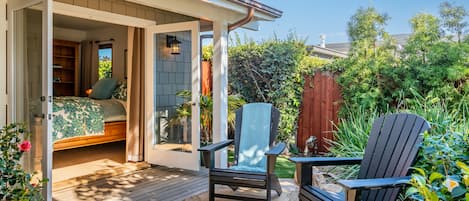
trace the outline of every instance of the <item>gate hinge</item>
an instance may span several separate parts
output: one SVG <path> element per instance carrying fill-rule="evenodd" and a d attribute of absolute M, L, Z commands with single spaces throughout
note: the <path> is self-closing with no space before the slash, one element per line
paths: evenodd
<path fill-rule="evenodd" d="M 41 96 L 40 99 L 41 102 L 45 102 L 46 101 L 46 97 L 45 96 Z"/>

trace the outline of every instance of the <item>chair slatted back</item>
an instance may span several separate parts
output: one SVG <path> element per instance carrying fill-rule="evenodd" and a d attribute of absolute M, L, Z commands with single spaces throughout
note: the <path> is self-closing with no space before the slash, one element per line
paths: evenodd
<path fill-rule="evenodd" d="M 408 114 L 403 113 L 399 114 L 387 115 L 379 118 L 374 122 L 372 127 L 362 163 L 360 169 L 358 179 L 382 178 L 406 176 L 417 154 L 422 137 L 421 134 L 430 129 L 429 123 L 423 118 L 413 114 Z M 396 200 L 400 188 L 366 191 L 361 191 L 361 200 L 367 200 L 371 201 L 378 200 Z"/>
<path fill-rule="evenodd" d="M 242 129 L 243 123 L 246 124 L 250 124 L 253 122 L 243 122 L 243 113 L 244 105 L 243 107 L 237 110 L 236 112 L 235 133 L 235 143 L 234 141 L 235 149 L 234 160 L 235 164 L 238 164 L 239 160 L 239 155 L 241 138 L 243 137 Z M 280 115 L 280 113 L 278 109 L 272 106 L 271 107 L 270 128 L 269 147 L 271 147 L 272 146 L 277 136 L 278 132 L 278 127 Z M 266 104 L 264 103 L 249 103 L 252 104 Z M 256 133 L 252 133 L 250 134 L 254 134 Z"/>

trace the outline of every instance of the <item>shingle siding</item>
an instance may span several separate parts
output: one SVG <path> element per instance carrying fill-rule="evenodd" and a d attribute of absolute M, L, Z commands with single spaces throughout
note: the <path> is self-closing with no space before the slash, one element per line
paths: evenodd
<path fill-rule="evenodd" d="M 188 21 L 198 20 L 192 17 L 150 7 L 124 1 L 125 0 L 53 0 L 55 1 L 74 5 L 93 9 L 110 12 L 118 14 L 130 16 L 155 21 L 159 24 L 163 24 Z"/>

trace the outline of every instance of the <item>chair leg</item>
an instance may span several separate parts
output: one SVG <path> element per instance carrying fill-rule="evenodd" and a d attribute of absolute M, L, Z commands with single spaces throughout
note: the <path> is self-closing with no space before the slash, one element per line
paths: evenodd
<path fill-rule="evenodd" d="M 271 192 L 272 188 L 271 181 L 270 183 L 268 179 L 267 181 L 266 186 L 266 199 L 267 201 L 271 201 Z"/>
<path fill-rule="evenodd" d="M 280 183 L 278 179 L 279 178 L 274 176 L 271 180 L 272 189 L 275 190 L 278 196 L 281 196 L 282 192 L 282 189 Z"/>
<path fill-rule="evenodd" d="M 214 196 L 215 198 L 215 184 L 211 181 L 209 181 L 209 201 L 213 201 L 215 200 Z"/>

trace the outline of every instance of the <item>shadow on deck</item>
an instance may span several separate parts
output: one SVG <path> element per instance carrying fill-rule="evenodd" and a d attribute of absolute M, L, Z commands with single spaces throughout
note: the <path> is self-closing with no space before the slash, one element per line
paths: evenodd
<path fill-rule="evenodd" d="M 202 171 L 198 172 L 156 166 L 154 167 L 134 172 L 127 174 L 106 178 L 64 189 L 53 192 L 53 201 L 93 200 L 166 200 L 170 201 L 181 200 L 188 197 L 202 193 L 208 189 L 208 184 L 207 173 Z"/>
<path fill-rule="evenodd" d="M 145 201 L 177 201 L 181 200 L 194 201 L 208 200 L 207 194 L 208 188 L 208 176 L 207 171 L 199 171 L 199 172 L 170 168 L 159 166 L 152 166 L 154 167 L 136 171 L 126 174 L 105 178 L 71 187 L 57 190 L 53 192 L 53 201 L 97 200 L 120 200 L 125 201 L 129 200 L 136 201 L 140 200 Z M 297 188 L 291 179 L 281 180 L 282 187 L 284 192 L 281 197 L 275 195 L 273 200 L 297 200 Z M 252 196 L 261 196 L 265 195 L 265 191 L 248 189 L 240 189 L 236 192 L 232 192 L 228 187 L 222 186 L 217 186 L 215 191 L 231 194 L 246 193 Z"/>

